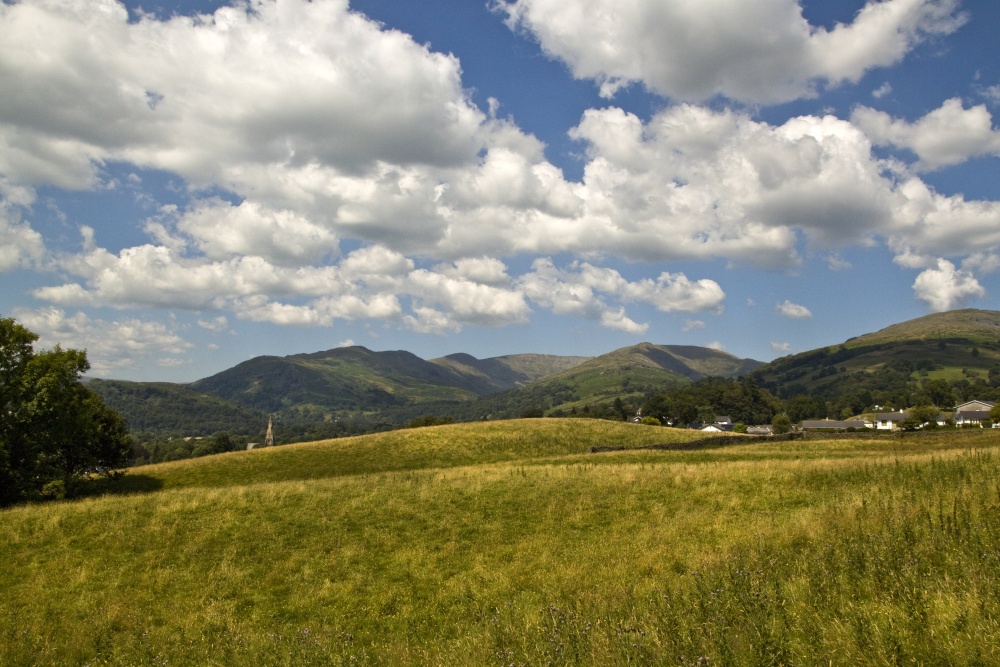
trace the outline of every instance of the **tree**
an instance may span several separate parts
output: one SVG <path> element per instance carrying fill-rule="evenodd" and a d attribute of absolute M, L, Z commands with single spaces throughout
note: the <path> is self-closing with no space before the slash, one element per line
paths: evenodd
<path fill-rule="evenodd" d="M 989 411 L 989 417 L 992 423 L 1000 422 L 1000 402 Z"/>
<path fill-rule="evenodd" d="M 781 413 L 775 415 L 772 421 L 772 426 L 774 434 L 784 434 L 791 431 L 791 421 L 787 414 Z"/>
<path fill-rule="evenodd" d="M 73 491 L 75 484 L 86 474 L 117 475 L 128 463 L 132 453 L 132 444 L 124 419 L 116 412 L 104 405 L 100 398 L 79 382 L 80 375 L 90 368 L 84 351 L 56 348 L 38 353 L 32 347 L 38 336 L 9 318 L 0 318 L 0 505 L 36 496 L 44 491 L 60 497 Z"/>

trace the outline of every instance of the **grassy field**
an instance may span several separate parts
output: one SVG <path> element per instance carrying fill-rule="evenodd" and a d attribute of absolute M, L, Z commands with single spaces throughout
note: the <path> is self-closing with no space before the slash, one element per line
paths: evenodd
<path fill-rule="evenodd" d="M 701 436 L 682 431 L 587 420 L 526 420 L 431 428 L 223 455 L 135 469 L 127 487 L 133 493 L 0 511 L 0 665 L 258 665 L 347 664 L 410 665 L 805 665 L 1000 665 L 1000 435 L 991 431 L 888 440 L 843 440 L 745 444 L 688 451 L 627 451 L 589 455 L 592 445 L 638 447 Z"/>

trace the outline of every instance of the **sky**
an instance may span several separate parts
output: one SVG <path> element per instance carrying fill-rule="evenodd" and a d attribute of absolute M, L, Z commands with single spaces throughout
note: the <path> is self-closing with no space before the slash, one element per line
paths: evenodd
<path fill-rule="evenodd" d="M 287 355 L 358 344 L 374 350 L 405 349 L 427 359 L 463 351 L 480 358 L 522 353 L 594 356 L 642 342 L 709 346 L 762 361 L 831 344 L 929 313 L 966 307 L 1000 309 L 1000 71 L 1000 4 L 994 0 L 396 0 L 127 0 L 0 0 L 0 311 L 40 335 L 39 346 L 86 348 L 94 376 L 149 381 L 193 382 L 258 355 Z"/>

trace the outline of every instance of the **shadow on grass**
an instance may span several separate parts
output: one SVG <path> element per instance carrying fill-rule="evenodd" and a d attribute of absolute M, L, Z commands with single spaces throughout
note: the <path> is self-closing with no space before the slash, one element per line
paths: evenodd
<path fill-rule="evenodd" d="M 163 486 L 162 480 L 147 475 L 127 473 L 117 478 L 99 477 L 82 480 L 80 485 L 76 490 L 75 497 L 91 497 L 103 495 L 124 495 L 150 493 L 160 490 Z"/>

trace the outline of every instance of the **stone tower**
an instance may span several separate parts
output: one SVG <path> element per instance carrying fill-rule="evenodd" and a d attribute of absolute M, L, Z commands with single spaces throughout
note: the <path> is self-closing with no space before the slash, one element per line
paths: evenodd
<path fill-rule="evenodd" d="M 274 441 L 272 425 L 272 420 L 269 416 L 269 420 L 266 434 L 264 442 L 264 446 L 269 447 L 274 445 Z"/>

